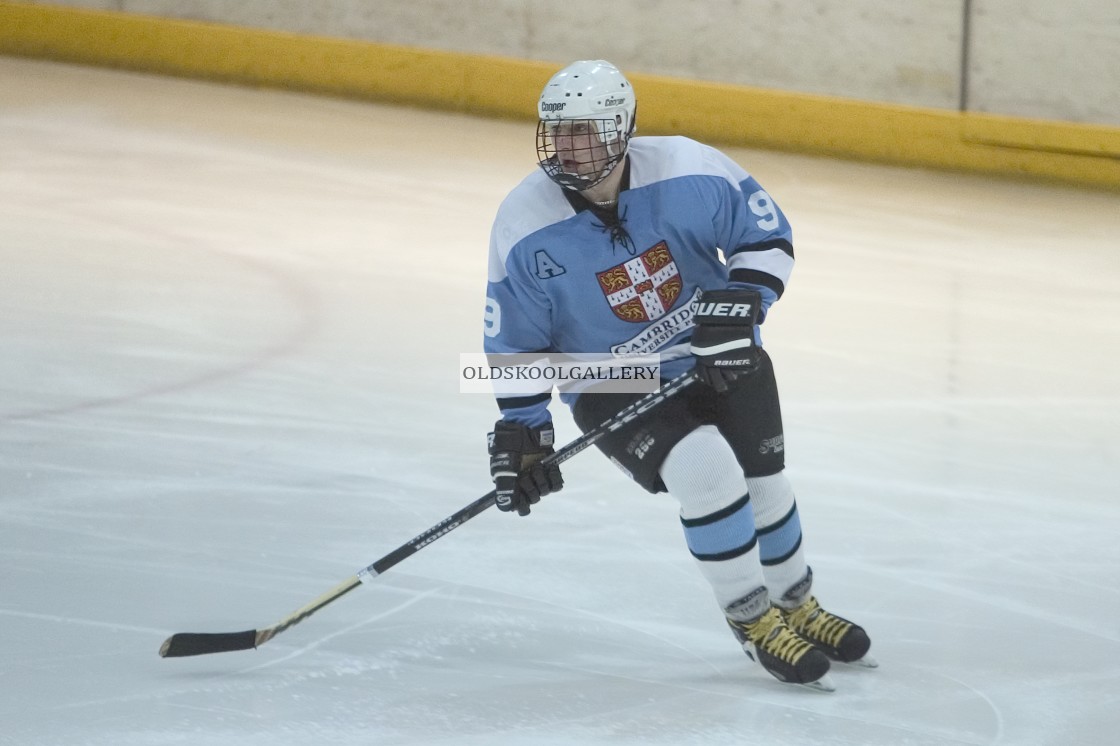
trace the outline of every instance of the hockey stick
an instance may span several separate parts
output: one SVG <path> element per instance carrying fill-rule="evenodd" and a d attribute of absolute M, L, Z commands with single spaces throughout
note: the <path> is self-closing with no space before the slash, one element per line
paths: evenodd
<path fill-rule="evenodd" d="M 272 626 L 256 630 L 220 633 L 175 633 L 164 641 L 159 651 L 161 657 L 183 657 L 256 648 L 358 587 L 374 578 L 494 505 L 496 493 L 492 491 L 444 519 L 309 603 L 285 617 Z M 671 380 L 656 391 L 646 395 L 544 459 L 543 463 L 560 464 L 588 448 L 609 433 L 618 429 L 639 415 L 655 407 L 697 380 L 693 371 L 689 371 Z"/>

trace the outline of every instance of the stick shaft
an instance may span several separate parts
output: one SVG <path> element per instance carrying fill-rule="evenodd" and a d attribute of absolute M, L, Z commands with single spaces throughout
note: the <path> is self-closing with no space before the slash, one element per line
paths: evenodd
<path fill-rule="evenodd" d="M 161 657 L 182 657 L 255 648 L 302 621 L 360 585 L 371 580 L 450 532 L 495 504 L 496 492 L 492 490 L 361 570 L 355 575 L 269 627 L 230 633 L 177 633 L 168 638 L 159 649 Z M 691 371 L 673 379 L 654 392 L 643 397 L 598 426 L 583 434 L 543 460 L 547 465 L 563 463 L 594 444 L 607 434 L 620 428 L 641 414 L 655 407 L 695 381 L 695 374 Z"/>

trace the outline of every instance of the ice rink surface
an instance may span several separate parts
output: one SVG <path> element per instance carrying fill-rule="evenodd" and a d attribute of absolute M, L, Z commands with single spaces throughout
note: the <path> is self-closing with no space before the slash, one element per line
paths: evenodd
<path fill-rule="evenodd" d="M 729 149 L 780 203 L 793 224 L 799 263 L 788 291 L 763 328 L 782 387 L 789 461 L 821 603 L 869 628 L 879 670 L 836 669 L 833 695 L 779 685 L 741 654 L 685 547 L 672 498 L 644 494 L 594 451 L 566 463 L 567 488 L 524 519 L 489 511 L 256 651 L 165 661 L 156 650 L 172 631 L 233 631 L 270 625 L 490 489 L 484 438 L 497 413 L 489 396 L 458 394 L 458 354 L 479 350 L 488 230 L 499 200 L 535 165 L 532 122 L 498 121 L 0 58 L 0 744 L 225 746 L 294 744 L 685 745 L 1116 744 L 1120 727 L 1120 198 L 1116 194 Z M 578 435 L 568 414 L 556 405 L 559 440 Z"/>

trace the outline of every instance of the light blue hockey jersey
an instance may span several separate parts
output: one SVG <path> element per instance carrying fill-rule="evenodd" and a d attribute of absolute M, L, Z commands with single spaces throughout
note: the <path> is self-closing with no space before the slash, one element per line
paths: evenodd
<path fill-rule="evenodd" d="M 577 194 L 558 187 L 539 169 L 522 181 L 500 205 L 491 233 L 484 343 L 486 353 L 562 352 L 567 353 L 660 354 L 663 378 L 675 376 L 695 364 L 688 350 L 694 304 L 700 290 L 750 286 L 763 294 L 763 314 L 782 295 L 793 266 L 792 233 L 782 210 L 750 175 L 720 151 L 684 137 L 636 137 L 628 149 L 628 180 L 624 179 L 616 214 L 601 212 Z M 547 407 L 551 391 L 535 395 L 497 396 L 503 418 L 537 426 L 551 420 Z M 576 395 L 562 394 L 566 404 L 573 404 Z"/>

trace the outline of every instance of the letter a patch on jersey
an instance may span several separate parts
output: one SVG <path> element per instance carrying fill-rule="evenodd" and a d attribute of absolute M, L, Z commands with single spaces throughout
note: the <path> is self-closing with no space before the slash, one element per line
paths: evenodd
<path fill-rule="evenodd" d="M 596 274 L 601 288 L 615 315 L 626 321 L 642 323 L 656 320 L 667 313 L 681 293 L 683 282 L 666 242 L 662 241 L 633 259 Z"/>
<path fill-rule="evenodd" d="M 536 271 L 537 277 L 543 280 L 552 278 L 566 273 L 566 269 L 551 258 L 544 249 L 536 251 L 535 255 Z"/>

